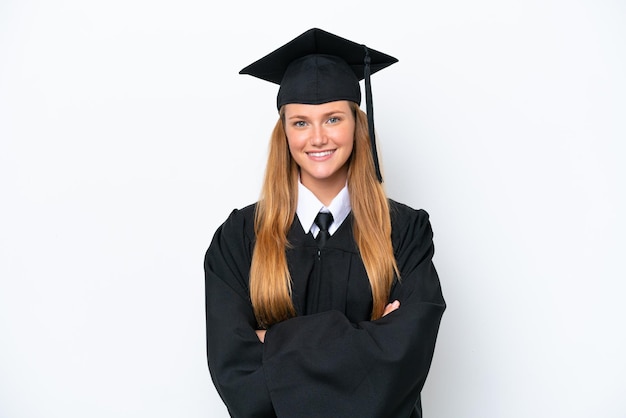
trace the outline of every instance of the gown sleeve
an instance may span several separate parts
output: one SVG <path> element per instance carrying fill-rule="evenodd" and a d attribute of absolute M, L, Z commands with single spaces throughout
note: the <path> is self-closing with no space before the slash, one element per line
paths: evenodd
<path fill-rule="evenodd" d="M 445 306 L 438 277 L 432 259 L 434 253 L 433 236 L 428 214 L 422 210 L 416 210 L 397 204 L 392 214 L 394 250 L 402 278 L 394 284 L 390 300 L 400 300 L 400 308 L 379 320 L 351 323 L 342 312 L 334 310 L 290 319 L 270 327 L 266 334 L 263 355 L 263 368 L 269 392 L 278 417 L 301 418 L 329 417 L 338 418 L 368 417 L 393 418 L 421 417 L 420 394 L 430 367 L 440 322 Z"/>
<path fill-rule="evenodd" d="M 246 220 L 241 211 L 232 211 L 226 222 L 218 228 L 206 253 L 205 259 L 206 330 L 208 365 L 213 383 L 232 417 L 243 418 L 276 418 L 265 381 L 262 364 L 263 347 L 255 333 L 256 323 L 248 295 L 247 283 L 252 247 L 252 240 Z"/>

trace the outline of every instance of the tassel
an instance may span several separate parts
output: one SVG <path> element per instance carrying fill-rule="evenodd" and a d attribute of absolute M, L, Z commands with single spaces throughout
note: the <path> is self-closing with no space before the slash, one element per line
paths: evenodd
<path fill-rule="evenodd" d="M 364 73 L 366 96 L 366 107 L 368 122 L 368 127 L 372 152 L 377 179 L 381 183 L 383 182 L 379 164 L 375 135 L 374 123 L 373 104 L 370 80 L 370 58 L 368 49 L 364 44 L 363 46 L 365 50 L 364 67 Z"/>

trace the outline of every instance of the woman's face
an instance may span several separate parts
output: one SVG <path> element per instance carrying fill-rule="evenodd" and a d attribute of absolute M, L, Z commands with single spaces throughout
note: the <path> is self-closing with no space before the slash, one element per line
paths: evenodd
<path fill-rule="evenodd" d="M 314 192 L 323 188 L 340 188 L 344 186 L 347 178 L 348 168 L 348 161 L 353 150 L 355 126 L 355 119 L 349 101 L 336 101 L 318 105 L 298 104 L 285 104 L 285 130 L 291 155 L 300 168 L 301 183 Z"/>

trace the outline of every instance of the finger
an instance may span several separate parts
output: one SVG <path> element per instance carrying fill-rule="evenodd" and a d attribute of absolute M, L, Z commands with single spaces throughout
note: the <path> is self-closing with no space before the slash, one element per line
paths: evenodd
<path fill-rule="evenodd" d="M 391 303 L 387 304 L 384 310 L 383 315 L 384 316 L 394 311 L 399 308 L 400 304 L 401 303 L 397 300 L 395 300 Z"/>

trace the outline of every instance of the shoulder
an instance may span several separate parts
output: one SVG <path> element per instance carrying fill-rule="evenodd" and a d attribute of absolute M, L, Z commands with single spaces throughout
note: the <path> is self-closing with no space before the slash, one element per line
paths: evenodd
<path fill-rule="evenodd" d="M 246 206 L 242 208 L 236 208 L 232 210 L 226 221 L 227 222 L 249 222 L 254 220 L 255 213 L 257 204 L 253 203 Z"/>
<path fill-rule="evenodd" d="M 241 208 L 236 208 L 232 210 L 225 221 L 220 225 L 215 234 L 224 237 L 238 237 L 245 238 L 252 242 L 254 235 L 254 220 L 256 208 L 256 203 L 254 203 Z"/>
<path fill-rule="evenodd" d="M 392 228 L 392 240 L 394 247 L 398 250 L 402 248 L 427 247 L 432 245 L 433 232 L 431 226 L 429 213 L 423 209 L 415 209 L 405 204 L 389 199 Z"/>
<path fill-rule="evenodd" d="M 254 205 L 250 205 L 240 209 L 233 209 L 226 219 L 216 230 L 204 258 L 205 279 L 208 287 L 212 285 L 211 289 L 218 291 L 219 287 L 212 287 L 217 283 L 226 283 L 232 288 L 239 292 L 242 297 L 246 297 L 245 289 L 247 285 L 247 279 L 251 261 L 254 243 Z"/>
<path fill-rule="evenodd" d="M 255 203 L 240 209 L 233 209 L 226 219 L 216 230 L 209 246 L 205 254 L 205 268 L 217 270 L 223 266 L 225 260 L 227 265 L 236 265 L 250 259 L 254 242 L 254 223 Z"/>
<path fill-rule="evenodd" d="M 415 209 L 403 203 L 388 198 L 389 203 L 391 220 L 393 228 L 402 228 L 408 225 L 422 225 L 430 223 L 430 219 L 429 213 L 423 209 Z"/>

